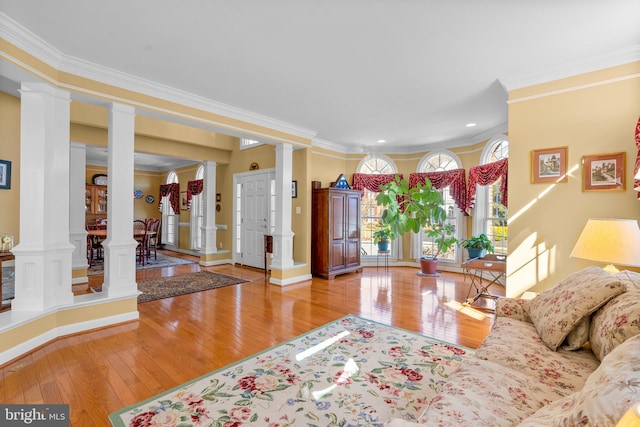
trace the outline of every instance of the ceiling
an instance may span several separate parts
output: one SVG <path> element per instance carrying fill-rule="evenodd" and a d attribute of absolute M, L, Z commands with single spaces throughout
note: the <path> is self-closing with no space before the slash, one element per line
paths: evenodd
<path fill-rule="evenodd" d="M 314 145 L 324 146 L 348 153 L 373 152 L 413 152 L 472 144 L 507 130 L 507 90 L 640 59 L 640 0 L 487 0 L 483 1 L 455 0 L 326 0 L 322 1 L 276 0 L 186 0 L 173 2 L 152 0 L 55 0 L 0 0 L 0 11 L 69 58 L 75 58 L 164 87 L 220 103 L 247 114 L 298 128 L 313 136 Z"/>

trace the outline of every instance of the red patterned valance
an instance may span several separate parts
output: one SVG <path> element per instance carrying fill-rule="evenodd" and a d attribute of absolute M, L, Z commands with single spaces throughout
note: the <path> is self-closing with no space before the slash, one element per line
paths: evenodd
<path fill-rule="evenodd" d="M 410 187 L 414 187 L 419 183 L 424 185 L 428 177 L 434 187 L 439 190 L 449 186 L 451 195 L 459 209 L 467 216 L 466 208 L 467 190 L 466 188 L 465 169 L 456 169 L 447 171 L 420 173 L 414 173 L 410 174 L 409 183 Z"/>
<path fill-rule="evenodd" d="M 638 153 L 636 158 L 634 172 L 634 177 L 637 175 L 640 170 L 640 117 L 635 129 L 635 142 L 638 149 Z M 638 192 L 637 198 L 640 200 L 640 180 L 634 179 L 634 190 Z"/>
<path fill-rule="evenodd" d="M 203 190 L 203 179 L 198 179 L 200 180 L 196 180 L 188 181 L 187 188 L 187 208 L 190 208 L 190 204 L 192 196 L 200 194 Z"/>
<path fill-rule="evenodd" d="M 162 200 L 164 196 L 169 196 L 170 204 L 174 212 L 174 214 L 178 214 L 180 212 L 179 207 L 179 183 L 168 184 L 160 185 L 159 210 L 162 211 Z"/>
<path fill-rule="evenodd" d="M 487 186 L 493 184 L 501 177 L 500 193 L 502 194 L 502 203 L 506 208 L 508 205 L 508 184 L 507 180 L 508 174 L 508 159 L 506 158 L 495 162 L 470 168 L 469 172 L 469 176 L 467 196 L 467 206 L 465 210 L 468 212 L 473 207 L 475 203 L 476 185 Z"/>
<path fill-rule="evenodd" d="M 352 189 L 359 190 L 362 194 L 364 189 L 374 192 L 380 192 L 380 186 L 384 185 L 390 182 L 394 181 L 395 177 L 398 176 L 402 179 L 403 178 L 402 174 L 370 174 L 354 173 L 352 180 Z"/>

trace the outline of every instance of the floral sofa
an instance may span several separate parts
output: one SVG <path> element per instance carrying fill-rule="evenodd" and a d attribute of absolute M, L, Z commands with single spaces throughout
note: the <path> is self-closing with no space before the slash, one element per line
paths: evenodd
<path fill-rule="evenodd" d="M 389 420 L 387 426 L 537 426 L 613 426 L 629 407 L 640 400 L 640 274 L 626 271 L 612 275 L 597 267 L 589 267 L 570 276 L 553 288 L 543 292 L 531 300 L 504 298 L 497 300 L 496 319 L 490 333 L 472 357 L 468 359 L 450 376 L 444 389 L 430 401 L 426 409 L 417 420 L 411 422 L 399 419 Z"/>

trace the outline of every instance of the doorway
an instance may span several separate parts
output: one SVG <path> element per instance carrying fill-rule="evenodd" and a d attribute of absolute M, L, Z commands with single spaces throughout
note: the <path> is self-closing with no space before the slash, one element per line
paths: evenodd
<path fill-rule="evenodd" d="M 264 235 L 272 233 L 275 220 L 275 213 L 273 209 L 275 205 L 275 170 L 234 174 L 234 263 L 245 265 L 257 268 L 265 268 Z"/>

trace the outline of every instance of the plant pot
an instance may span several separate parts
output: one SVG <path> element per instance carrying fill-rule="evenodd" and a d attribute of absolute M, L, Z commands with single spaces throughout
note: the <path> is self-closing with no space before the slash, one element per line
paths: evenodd
<path fill-rule="evenodd" d="M 433 276 L 437 276 L 437 271 L 438 261 L 437 259 L 427 258 L 422 258 L 420 259 L 421 271 L 421 275 Z"/>
<path fill-rule="evenodd" d="M 377 243 L 378 249 L 378 251 L 388 251 L 389 249 L 389 241 L 380 241 Z"/>
<path fill-rule="evenodd" d="M 473 248 L 467 248 L 468 254 L 468 258 L 471 259 L 480 258 L 482 255 L 483 249 Z"/>

